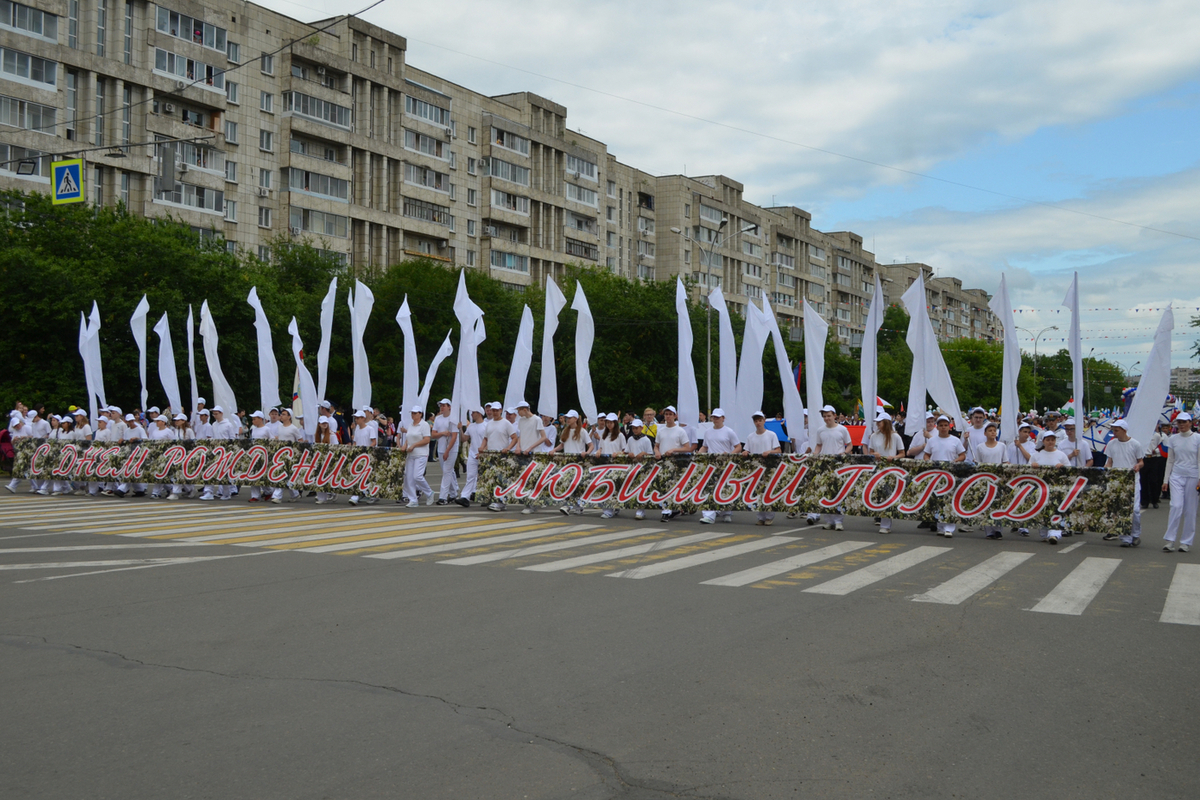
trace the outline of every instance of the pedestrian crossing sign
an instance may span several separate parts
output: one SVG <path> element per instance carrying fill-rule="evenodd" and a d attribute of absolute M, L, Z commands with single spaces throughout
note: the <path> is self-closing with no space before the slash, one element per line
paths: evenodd
<path fill-rule="evenodd" d="M 52 162 L 52 170 L 53 204 L 64 204 L 84 201 L 82 175 L 82 160 L 78 158 Z"/>

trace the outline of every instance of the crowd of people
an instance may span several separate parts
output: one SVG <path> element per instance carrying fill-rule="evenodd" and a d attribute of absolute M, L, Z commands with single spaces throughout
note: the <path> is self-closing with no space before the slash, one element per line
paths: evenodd
<path fill-rule="evenodd" d="M 1164 497 L 1171 502 L 1164 552 L 1188 552 L 1193 544 L 1200 493 L 1199 438 L 1193 434 L 1191 416 L 1185 412 L 1162 424 L 1146 444 L 1131 439 L 1123 419 L 1111 423 L 1111 437 L 1096 451 L 1085 441 L 1075 420 L 1054 411 L 1023 416 L 1011 444 L 1001 442 L 998 415 L 976 406 L 961 426 L 941 412 L 925 412 L 925 429 L 906 433 L 903 416 L 878 409 L 871 429 L 856 442 L 846 423 L 856 422 L 827 405 L 820 410 L 821 421 L 801 426 L 792 436 L 781 413 L 770 419 L 760 410 L 751 414 L 755 432 L 739 437 L 719 407 L 692 425 L 681 424 L 674 406 L 640 412 L 602 413 L 590 421 L 573 409 L 556 418 L 534 414 L 527 402 L 507 409 L 497 401 L 471 411 L 471 422 L 462 426 L 452 420 L 450 399 L 442 398 L 434 414 L 419 406 L 408 409 L 407 419 L 392 419 L 369 407 L 347 413 L 327 401 L 319 402 L 315 437 L 307 436 L 301 415 L 286 407 L 233 414 L 199 397 L 191 414 L 162 412 L 157 406 L 125 413 L 119 406 L 101 407 L 93 430 L 86 410 L 73 406 L 61 417 L 17 403 L 0 438 L 0 452 L 12 458 L 12 440 L 24 437 L 114 443 L 141 440 L 267 440 L 396 448 L 406 453 L 402 502 L 412 509 L 426 504 L 470 506 L 476 492 L 480 452 L 547 453 L 651 459 L 695 453 L 755 455 L 797 452 L 817 457 L 858 453 L 881 460 L 912 459 L 949 463 L 1008 464 L 1039 469 L 1092 466 L 1138 472 L 1132 529 L 1128 535 L 1105 534 L 1125 547 L 1140 546 L 1141 510 L 1158 507 Z M 29 490 L 42 495 L 86 494 L 109 497 L 144 496 L 161 499 L 229 500 L 240 491 L 232 486 L 147 485 L 121 482 L 79 482 L 33 479 Z M 249 502 L 289 503 L 300 498 L 299 490 L 249 488 Z M 831 515 L 808 514 L 808 522 L 839 531 L 844 529 L 844 516 L 836 508 Z M 1040 528 L 1039 538 L 1053 545 L 1078 530 Z M 435 492 L 424 476 L 430 458 L 440 461 L 441 484 Z M 947 539 L 960 530 L 954 523 L 940 521 L 920 524 Z M 702 511 L 700 523 L 732 522 L 732 512 Z M 1001 527 L 987 524 L 981 529 L 988 539 L 1003 539 Z M 485 498 L 480 503 L 496 513 L 506 511 L 505 503 Z M 757 525 L 773 525 L 774 512 L 758 511 Z M 585 513 L 582 503 L 557 508 L 564 515 Z M 317 492 L 317 504 L 335 503 L 339 498 L 333 493 Z M 680 515 L 679 510 L 664 508 L 658 513 L 664 523 Z M 881 534 L 892 531 L 892 518 L 876 518 Z M 350 495 L 349 504 L 375 503 L 378 498 Z M 5 488 L 15 493 L 21 479 L 15 475 Z M 1014 526 L 1009 533 L 1029 537 L 1031 530 Z M 537 506 L 526 503 L 521 514 L 535 514 Z M 619 515 L 618 509 L 602 509 L 605 519 Z M 645 511 L 638 509 L 634 518 L 645 519 Z"/>

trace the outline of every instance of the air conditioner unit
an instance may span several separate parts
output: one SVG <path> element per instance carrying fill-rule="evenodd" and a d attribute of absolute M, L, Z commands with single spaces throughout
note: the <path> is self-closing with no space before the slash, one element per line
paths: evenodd
<path fill-rule="evenodd" d="M 448 127 L 444 129 L 445 136 L 448 141 L 452 139 L 453 129 Z"/>
<path fill-rule="evenodd" d="M 257 195 L 261 198 L 265 198 L 269 196 L 269 189 L 265 187 L 257 187 Z"/>
<path fill-rule="evenodd" d="M 481 169 L 485 170 L 489 169 L 490 163 L 490 159 L 485 157 L 480 159 L 478 163 Z"/>
<path fill-rule="evenodd" d="M 577 171 L 574 174 L 574 179 L 578 181 L 581 177 L 581 173 Z"/>
<path fill-rule="evenodd" d="M 169 103 L 164 103 L 163 108 L 165 113 L 169 114 L 175 112 L 175 104 L 167 102 Z"/>
<path fill-rule="evenodd" d="M 185 163 L 181 163 L 179 166 L 179 171 L 181 175 L 186 174 L 189 170 L 189 164 Z"/>
<path fill-rule="evenodd" d="M 326 67 L 322 66 L 318 66 L 316 69 L 317 74 L 322 76 L 326 74 Z"/>
<path fill-rule="evenodd" d="M 498 236 L 498 229 L 494 226 L 484 226 L 482 235 L 484 238 Z"/>
<path fill-rule="evenodd" d="M 186 84 L 184 81 L 180 80 L 176 81 L 176 86 L 177 90 L 182 90 L 185 88 Z"/>
<path fill-rule="evenodd" d="M 644 229 L 641 231 L 641 235 L 645 238 L 649 238 L 651 234 L 650 234 L 649 230 Z"/>
<path fill-rule="evenodd" d="M 444 249 L 449 246 L 449 241 L 445 239 L 439 240 L 439 248 Z"/>
<path fill-rule="evenodd" d="M 302 233 L 302 229 L 299 227 L 290 227 L 289 230 L 292 235 L 299 235 Z"/>

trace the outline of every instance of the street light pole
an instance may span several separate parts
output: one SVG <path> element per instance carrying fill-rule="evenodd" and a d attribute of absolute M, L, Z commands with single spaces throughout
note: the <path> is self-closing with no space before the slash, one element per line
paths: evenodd
<path fill-rule="evenodd" d="M 718 227 L 718 235 L 706 251 L 703 243 L 692 237 L 690 233 L 675 227 L 670 228 L 671 232 L 681 236 L 684 240 L 694 243 L 700 250 L 702 256 L 705 260 L 707 279 L 707 288 L 710 294 L 712 289 L 711 283 L 713 251 L 724 244 L 729 239 L 758 227 L 757 225 L 750 225 L 732 234 L 723 237 L 719 234 L 729 222 L 728 218 L 722 217 Z M 712 309 L 711 302 L 706 302 L 706 332 L 707 338 L 706 357 L 707 385 L 706 412 L 713 408 L 711 396 L 711 319 Z"/>
<path fill-rule="evenodd" d="M 1048 326 L 1037 333 L 1034 337 L 1034 368 L 1033 375 L 1035 384 L 1034 387 L 1034 402 L 1035 412 L 1038 407 L 1039 391 L 1038 392 L 1037 373 L 1038 368 L 1037 349 L 1039 340 L 1042 335 L 1052 330 L 1058 330 L 1057 326 Z M 1015 329 L 1024 331 L 1033 335 L 1033 331 L 1029 329 L 1018 326 Z"/>

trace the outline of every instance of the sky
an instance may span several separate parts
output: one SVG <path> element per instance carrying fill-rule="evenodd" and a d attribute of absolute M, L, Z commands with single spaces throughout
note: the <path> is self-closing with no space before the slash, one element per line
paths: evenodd
<path fill-rule="evenodd" d="M 795 205 L 812 212 L 814 228 L 858 231 L 881 263 L 919 261 L 992 293 L 1005 274 L 1025 349 L 1047 325 L 1060 327 L 1040 337 L 1039 352 L 1060 349 L 1071 319 L 1061 305 L 1075 271 L 1079 273 L 1083 348 L 1137 373 L 1167 303 L 1175 306 L 1172 366 L 1200 366 L 1190 350 L 1200 331 L 1187 324 L 1200 313 L 1200 14 L 1195 0 L 1063 0 L 838 2 L 628 2 L 624 0 L 445 0 L 422 4 L 386 0 L 362 17 L 407 38 L 407 63 L 489 96 L 527 90 L 567 106 L 567 127 L 603 141 L 618 160 L 655 174 L 726 175 L 745 184 L 745 199 L 761 205 Z M 361 9 L 323 0 L 259 2 L 305 21 Z"/>

